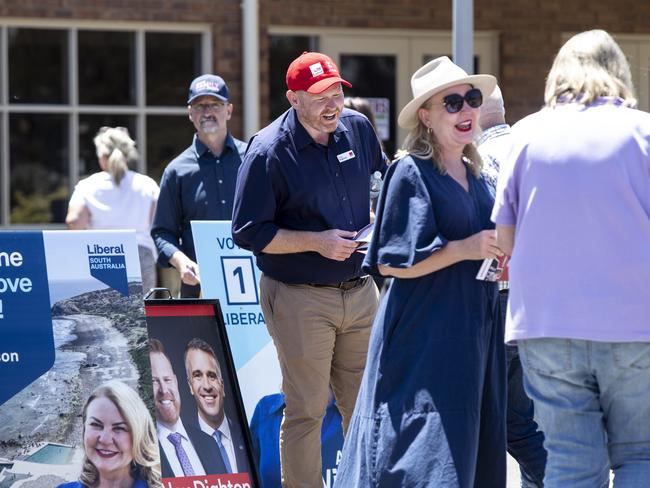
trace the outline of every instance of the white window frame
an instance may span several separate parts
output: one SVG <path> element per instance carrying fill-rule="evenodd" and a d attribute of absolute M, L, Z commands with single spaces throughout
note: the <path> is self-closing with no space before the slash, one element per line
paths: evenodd
<path fill-rule="evenodd" d="M 145 79 L 146 70 L 145 33 L 184 33 L 201 35 L 201 72 L 212 72 L 213 49 L 211 29 L 211 25 L 206 23 L 173 23 L 114 22 L 16 18 L 0 18 L 0 142 L 0 227 L 39 227 L 61 228 L 62 224 L 44 224 L 40 225 L 10 224 L 9 125 L 9 115 L 13 113 L 35 113 L 64 114 L 69 115 L 68 138 L 69 158 L 68 165 L 70 188 L 71 192 L 79 178 L 79 115 L 88 114 L 114 114 L 134 116 L 136 121 L 136 136 L 141 157 L 138 163 L 138 171 L 146 173 L 147 149 L 146 119 L 150 115 L 184 115 L 188 112 L 184 105 L 174 106 L 146 106 Z M 9 104 L 9 87 L 8 28 L 31 28 L 68 31 L 68 79 L 69 101 L 64 104 Z M 104 106 L 79 105 L 77 80 L 78 70 L 78 58 L 77 39 L 79 30 L 96 30 L 130 32 L 135 34 L 135 104 L 130 106 Z"/>

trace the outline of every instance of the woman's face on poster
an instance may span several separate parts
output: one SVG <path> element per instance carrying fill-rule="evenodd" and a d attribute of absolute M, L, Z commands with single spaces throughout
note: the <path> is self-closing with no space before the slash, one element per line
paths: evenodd
<path fill-rule="evenodd" d="M 130 476 L 130 464 L 133 459 L 133 440 L 130 428 L 114 403 L 106 397 L 99 397 L 92 400 L 87 408 L 83 439 L 85 452 L 87 457 L 99 471 L 100 477 L 114 477 L 118 475 Z"/>

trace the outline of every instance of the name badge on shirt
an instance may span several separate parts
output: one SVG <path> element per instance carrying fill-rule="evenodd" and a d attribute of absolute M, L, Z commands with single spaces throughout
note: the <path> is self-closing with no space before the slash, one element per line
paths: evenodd
<path fill-rule="evenodd" d="M 355 156 L 354 152 L 351 150 L 345 152 L 338 155 L 337 156 L 338 161 L 341 163 L 350 159 L 354 158 Z"/>

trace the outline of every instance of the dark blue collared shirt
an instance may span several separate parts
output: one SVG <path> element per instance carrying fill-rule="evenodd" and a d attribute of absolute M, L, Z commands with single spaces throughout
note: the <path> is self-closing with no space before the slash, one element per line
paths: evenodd
<path fill-rule="evenodd" d="M 255 252 L 259 268 L 272 278 L 287 283 L 336 283 L 360 276 L 364 254 L 356 252 L 346 261 L 331 260 L 315 252 L 307 252 L 284 254 L 270 254 L 261 252 L 272 240 L 279 229 L 318 232 L 333 229 L 357 231 L 369 223 L 369 195 L 370 175 L 375 171 L 385 172 L 386 162 L 376 135 L 368 119 L 356 112 L 344 108 L 336 130 L 330 136 L 328 146 L 320 145 L 313 140 L 298 120 L 295 110 L 291 108 L 252 138 L 238 175 L 233 217 L 233 237 L 238 246 Z"/>
<path fill-rule="evenodd" d="M 245 143 L 234 138 L 228 133 L 222 154 L 218 157 L 214 156 L 195 134 L 192 145 L 172 161 L 166 168 L 162 177 L 159 197 L 151 233 L 159 252 L 158 262 L 161 266 L 168 267 L 170 258 L 179 249 L 196 262 L 190 220 L 231 220 L 237 173 L 246 147 Z"/>

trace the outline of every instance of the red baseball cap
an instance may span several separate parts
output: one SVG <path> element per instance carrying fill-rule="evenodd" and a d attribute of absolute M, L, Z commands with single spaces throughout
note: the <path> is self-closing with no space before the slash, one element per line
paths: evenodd
<path fill-rule="evenodd" d="M 315 52 L 304 52 L 291 63 L 287 71 L 286 77 L 286 81 L 288 89 L 294 91 L 304 90 L 310 93 L 320 93 L 324 91 L 334 84 L 339 82 L 349 87 L 353 87 L 349 82 L 341 78 L 337 67 L 330 57 L 324 54 Z"/>

